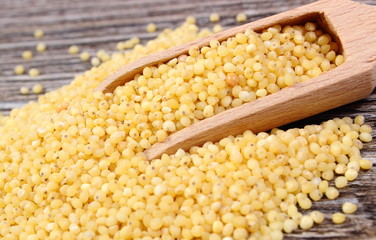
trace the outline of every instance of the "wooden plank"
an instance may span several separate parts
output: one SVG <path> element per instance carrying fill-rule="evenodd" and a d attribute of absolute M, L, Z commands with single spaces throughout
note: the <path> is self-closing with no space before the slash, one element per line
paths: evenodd
<path fill-rule="evenodd" d="M 99 49 L 114 51 L 117 42 L 137 36 L 141 38 L 143 43 L 157 35 L 157 33 L 146 33 L 145 28 L 150 21 L 157 24 L 158 30 L 168 27 L 173 28 L 179 26 L 187 15 L 196 16 L 199 27 L 213 27 L 214 24 L 209 22 L 208 17 L 212 12 L 217 12 L 222 16 L 221 23 L 226 29 L 237 25 L 234 16 L 239 12 L 244 11 L 249 17 L 250 21 L 272 15 L 314 1 L 312 0 L 290 0 L 286 1 L 270 0 L 212 0 L 208 1 L 196 0 L 113 0 L 109 1 L 93 0 L 89 1 L 81 0 L 64 0 L 54 1 L 36 0 L 25 1 L 19 0 L 11 1 L 3 1 L 0 10 L 0 113 L 8 114 L 12 108 L 21 106 L 28 101 L 37 99 L 36 95 L 21 96 L 18 89 L 22 86 L 30 87 L 37 83 L 41 83 L 46 87 L 47 91 L 51 91 L 69 83 L 75 75 L 83 72 L 91 67 L 89 63 L 81 62 L 77 55 L 69 55 L 67 51 L 68 47 L 73 44 L 79 44 L 81 49 L 86 50 L 93 54 Z M 364 157 L 372 159 L 374 168 L 366 172 L 362 171 L 358 179 L 342 190 L 339 198 L 335 200 L 315 202 L 312 207 L 326 213 L 328 218 L 324 223 L 307 231 L 299 231 L 286 235 L 286 239 L 367 239 L 376 238 L 376 166 L 376 145 L 374 141 L 364 145 L 363 153 Z M 316 124 L 334 117 L 353 116 L 364 114 L 367 121 L 372 127 L 376 127 L 376 90 L 368 98 L 289 125 L 284 127 L 297 127 L 312 123 Z M 349 200 L 358 202 L 359 210 L 354 214 L 349 216 L 345 224 L 341 225 L 333 225 L 329 218 L 332 211 L 340 211 L 341 203 Z M 45 30 L 45 37 L 41 40 L 47 44 L 48 50 L 44 53 L 38 54 L 30 61 L 24 61 L 21 57 L 22 51 L 34 48 L 37 42 L 33 36 L 34 30 L 39 28 Z M 28 67 L 36 67 L 41 70 L 42 75 L 33 79 L 27 76 L 15 76 L 12 69 L 19 64 L 23 64 Z M 360 2 L 376 5 L 376 0 L 358 0 Z M 376 136 L 375 130 L 372 136 Z"/>

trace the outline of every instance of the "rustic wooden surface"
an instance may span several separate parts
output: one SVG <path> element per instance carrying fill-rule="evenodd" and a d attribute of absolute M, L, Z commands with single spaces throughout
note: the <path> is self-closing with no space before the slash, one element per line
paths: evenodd
<path fill-rule="evenodd" d="M 221 24 L 226 28 L 237 25 L 234 19 L 235 14 L 242 11 L 248 15 L 249 21 L 255 20 L 281 12 L 314 1 L 308 0 L 227 0 L 111 0 L 3 0 L 0 9 L 0 113 L 7 115 L 11 109 L 20 107 L 28 101 L 37 99 L 36 95 L 32 94 L 25 96 L 18 93 L 21 86 L 30 87 L 37 83 L 41 83 L 48 92 L 70 82 L 74 76 L 90 68 L 90 64 L 81 62 L 77 55 L 71 55 L 66 51 L 70 45 L 76 44 L 93 54 L 100 48 L 114 52 L 116 43 L 136 36 L 141 38 L 143 43 L 155 37 L 158 33 L 146 33 L 145 28 L 149 22 L 155 22 L 159 30 L 168 27 L 173 28 L 181 24 L 186 16 L 190 15 L 195 16 L 200 27 L 211 27 L 215 24 L 209 22 L 208 17 L 213 11 L 221 15 Z M 307 231 L 299 231 L 286 235 L 286 239 L 376 239 L 376 170 L 376 145 L 375 141 L 364 145 L 363 156 L 373 161 L 373 169 L 366 172 L 362 171 L 357 180 L 350 183 L 348 187 L 340 190 L 340 197 L 336 200 L 323 200 L 314 204 L 313 208 L 318 209 L 326 213 L 327 218 L 324 223 Z M 364 114 L 368 123 L 374 128 L 376 127 L 376 90 L 368 98 L 286 126 L 287 127 L 299 127 L 309 123 L 316 124 L 333 117 L 354 116 L 358 114 Z M 355 214 L 348 216 L 344 225 L 333 225 L 330 220 L 330 214 L 336 211 L 341 211 L 341 202 L 350 201 L 359 203 L 359 209 Z M 44 29 L 45 37 L 41 40 L 47 44 L 48 50 L 44 53 L 39 53 L 30 61 L 22 60 L 21 53 L 25 50 L 34 50 L 35 46 L 38 41 L 33 38 L 34 29 Z M 26 75 L 16 76 L 13 72 L 14 65 L 23 64 L 28 68 L 33 67 L 39 68 L 43 74 L 39 77 L 31 78 Z M 376 5 L 376 0 L 358 0 L 361 2 Z M 376 136 L 375 130 L 372 136 Z"/>

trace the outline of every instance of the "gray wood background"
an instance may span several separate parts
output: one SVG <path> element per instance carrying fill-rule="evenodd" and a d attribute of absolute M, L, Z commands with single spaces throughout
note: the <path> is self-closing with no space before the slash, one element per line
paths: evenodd
<path fill-rule="evenodd" d="M 208 18 L 211 13 L 216 12 L 220 14 L 221 19 L 220 23 L 226 28 L 237 25 L 234 16 L 239 12 L 245 12 L 248 16 L 249 22 L 281 12 L 314 1 L 310 0 L 164 0 L 13 0 L 1 0 L 0 13 L 0 113 L 7 115 L 12 108 L 18 108 L 30 100 L 36 100 L 38 96 L 31 94 L 26 96 L 19 93 L 20 86 L 31 87 L 35 84 L 40 83 L 49 91 L 56 89 L 63 85 L 69 84 L 74 76 L 83 72 L 91 67 L 90 63 L 81 62 L 78 56 L 68 54 L 68 47 L 76 43 L 82 49 L 94 54 L 98 49 L 104 49 L 111 52 L 115 51 L 116 43 L 134 37 L 140 37 L 143 43 L 155 37 L 161 29 L 177 27 L 183 22 L 186 16 L 191 15 L 197 17 L 197 24 L 201 27 L 213 27 Z M 362 171 L 358 179 L 345 188 L 340 190 L 340 197 L 334 201 L 324 200 L 313 204 L 313 208 L 325 212 L 327 218 L 324 223 L 307 231 L 299 231 L 286 235 L 286 239 L 376 239 L 376 145 L 374 141 L 365 145 L 363 152 L 364 157 L 372 159 L 374 168 L 366 172 Z M 292 124 L 286 127 L 299 127 L 309 123 L 317 124 L 330 118 L 348 116 L 354 117 L 358 114 L 364 114 L 368 123 L 375 129 L 376 117 L 376 91 L 372 95 L 365 99 Z M 359 210 L 354 214 L 349 216 L 344 224 L 340 225 L 331 224 L 330 214 L 336 211 L 341 211 L 341 204 L 346 201 L 359 203 Z M 47 44 L 48 50 L 44 53 L 37 53 L 31 61 L 24 61 L 21 56 L 23 50 L 34 50 L 37 41 L 33 36 L 34 29 L 43 29 L 46 35 L 41 41 Z M 16 76 L 13 72 L 14 66 L 21 64 L 28 68 L 37 67 L 42 73 L 39 77 L 31 78 L 26 75 Z M 146 33 L 145 28 L 149 22 L 154 22 L 158 28 L 157 33 Z M 376 0 L 358 0 L 361 2 L 376 5 Z M 376 137 L 375 130 L 372 135 Z"/>

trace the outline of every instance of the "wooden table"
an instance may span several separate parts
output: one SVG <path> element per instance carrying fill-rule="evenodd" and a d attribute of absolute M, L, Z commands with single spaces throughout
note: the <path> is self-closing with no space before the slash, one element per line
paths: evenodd
<path fill-rule="evenodd" d="M 0 113 L 7 115 L 12 108 L 19 108 L 28 101 L 37 99 L 36 95 L 22 95 L 18 92 L 21 86 L 31 87 L 35 84 L 40 83 L 49 91 L 70 83 L 73 77 L 90 68 L 90 63 L 80 61 L 79 56 L 68 54 L 68 47 L 74 44 L 79 45 L 82 50 L 86 50 L 93 54 L 99 49 L 104 49 L 111 52 L 115 51 L 116 43 L 134 37 L 140 37 L 143 43 L 155 37 L 159 33 L 147 33 L 145 28 L 148 23 L 155 22 L 159 30 L 169 27 L 174 28 L 179 26 L 188 15 L 196 16 L 199 27 L 213 27 L 208 18 L 211 13 L 216 12 L 221 16 L 221 23 L 226 29 L 237 24 L 233 17 L 239 12 L 245 12 L 248 16 L 249 22 L 287 10 L 314 1 L 310 0 L 194 0 L 89 0 L 6 0 L 1 2 L 0 13 Z M 376 238 L 376 145 L 375 141 L 366 144 L 362 152 L 364 157 L 372 159 L 374 168 L 366 172 L 362 171 L 358 179 L 340 191 L 340 197 L 336 200 L 323 200 L 314 204 L 313 208 L 327 213 L 327 218 L 324 223 L 307 231 L 300 231 L 286 235 L 286 239 L 367 239 Z M 358 114 L 364 114 L 368 123 L 374 128 L 376 121 L 376 91 L 369 98 L 321 114 L 290 125 L 292 127 L 302 126 L 309 123 L 317 124 L 330 118 L 348 116 L 354 117 Z M 354 215 L 350 215 L 343 225 L 333 225 L 330 220 L 330 213 L 340 210 L 341 204 L 347 200 L 356 201 L 359 205 L 359 209 Z M 42 40 L 49 47 L 45 53 L 39 53 L 30 61 L 23 60 L 21 56 L 22 51 L 29 50 L 34 50 L 37 41 L 33 36 L 34 29 L 44 29 L 45 35 Z M 32 78 L 26 75 L 16 76 L 12 70 L 19 64 L 24 64 L 27 68 L 35 67 L 41 70 L 42 74 L 38 77 Z M 376 0 L 358 0 L 361 2 L 376 5 Z"/>

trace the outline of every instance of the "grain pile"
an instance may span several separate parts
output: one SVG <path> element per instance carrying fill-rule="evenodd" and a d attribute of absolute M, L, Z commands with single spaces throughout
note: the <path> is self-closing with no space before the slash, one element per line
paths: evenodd
<path fill-rule="evenodd" d="M 69 85 L 39 97 L 38 102 L 32 102 L 20 109 L 14 109 L 9 116 L 0 120 L 0 237 L 8 239 L 159 239 L 223 239 L 283 239 L 283 232 L 289 233 L 298 228 L 307 229 L 323 221 L 323 215 L 316 211 L 306 214 L 300 213 L 301 209 L 310 209 L 313 202 L 325 197 L 333 200 L 339 196 L 338 188 L 345 187 L 348 181 L 355 180 L 360 169 L 369 169 L 373 164 L 360 156 L 362 141 L 371 142 L 371 128 L 364 124 L 364 117 L 336 119 L 317 125 L 284 131 L 275 129 L 270 133 L 253 134 L 249 130 L 238 136 L 229 136 L 216 143 L 207 142 L 204 146 L 191 148 L 189 152 L 179 151 L 173 155 L 163 155 L 160 160 L 146 161 L 143 151 L 155 143 L 163 141 L 167 136 L 202 119 L 207 118 L 225 110 L 273 93 L 293 84 L 308 80 L 343 63 L 345 58 L 337 53 L 339 47 L 312 22 L 303 26 L 271 27 L 261 33 L 247 31 L 221 43 L 213 40 L 208 47 L 191 49 L 188 54 L 155 67 L 148 67 L 132 81 L 116 89 L 112 95 L 92 91 L 106 76 L 120 67 L 143 56 L 211 34 L 208 30 L 200 31 L 191 19 L 175 30 L 165 30 L 155 39 L 143 46 L 137 43 L 132 51 L 113 54 L 109 60 L 79 76 Z M 347 203 L 342 210 L 348 214 L 357 210 Z M 343 215 L 335 214 L 332 220 L 337 223 L 344 221 Z M 329 181 L 336 179 L 336 187 L 329 186 Z"/>

